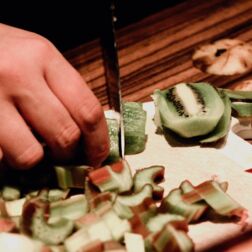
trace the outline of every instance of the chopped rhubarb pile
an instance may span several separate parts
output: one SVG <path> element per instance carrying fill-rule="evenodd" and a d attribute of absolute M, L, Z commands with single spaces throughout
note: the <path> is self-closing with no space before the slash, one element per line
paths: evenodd
<path fill-rule="evenodd" d="M 4 235 L 0 235 L 0 251 L 8 251 L 9 239 L 20 243 L 21 252 L 26 251 L 50 252 L 54 251 L 67 252 L 121 252 L 125 251 L 132 252 L 172 252 L 179 251 L 186 252 L 194 251 L 194 243 L 188 234 L 189 224 L 205 221 L 210 221 L 218 215 L 231 222 L 244 222 L 247 217 L 247 211 L 227 193 L 229 183 L 225 182 L 220 183 L 214 180 L 205 181 L 195 186 L 188 180 L 183 181 L 178 188 L 174 188 L 164 196 L 164 189 L 160 183 L 164 181 L 164 166 L 153 166 L 141 169 L 133 175 L 127 161 L 121 160 L 97 169 L 93 169 L 80 166 L 71 168 L 61 167 L 56 168 L 58 183 L 58 188 L 50 189 L 43 189 L 26 193 L 8 185 L 3 186 L 0 202 L 0 230 Z"/>

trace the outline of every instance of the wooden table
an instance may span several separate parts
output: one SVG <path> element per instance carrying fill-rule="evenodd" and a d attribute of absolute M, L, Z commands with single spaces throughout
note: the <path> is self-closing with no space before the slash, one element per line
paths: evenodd
<path fill-rule="evenodd" d="M 252 73 L 236 76 L 226 77 L 209 75 L 198 70 L 192 65 L 191 56 L 195 48 L 203 44 L 223 38 L 235 38 L 250 42 L 252 38 L 252 0 L 213 0 L 209 1 L 195 0 L 190 0 L 161 11 L 138 22 L 117 31 L 122 91 L 123 99 L 129 101 L 151 101 L 150 96 L 156 88 L 163 89 L 180 82 L 197 82 L 202 81 L 209 82 L 217 86 L 233 88 L 243 80 L 252 79 Z M 66 53 L 65 56 L 80 73 L 94 92 L 106 109 L 108 104 L 101 50 L 98 40 L 94 40 Z M 228 244 L 224 244 L 221 248 L 216 248 L 211 251 L 252 251 L 252 244 L 251 233 L 244 237 L 232 241 Z"/>

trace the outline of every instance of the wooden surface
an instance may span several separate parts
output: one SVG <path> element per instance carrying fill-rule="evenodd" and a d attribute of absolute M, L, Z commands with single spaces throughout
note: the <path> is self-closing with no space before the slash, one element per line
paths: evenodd
<path fill-rule="evenodd" d="M 227 77 L 212 76 L 201 72 L 192 66 L 191 56 L 195 48 L 203 44 L 223 38 L 237 38 L 246 41 L 252 42 L 252 0 L 213 0 L 209 1 L 195 0 L 189 0 L 174 7 L 163 10 L 136 23 L 117 31 L 118 44 L 119 48 L 119 58 L 121 77 L 122 93 L 124 100 L 131 101 L 147 101 L 151 100 L 150 96 L 156 88 L 162 89 L 180 82 L 189 81 L 189 82 L 206 81 L 218 86 L 233 88 L 243 80 L 251 79 L 252 73 L 237 76 Z M 101 51 L 98 39 L 65 53 L 66 57 L 81 74 L 91 88 L 104 106 L 106 108 L 108 103 Z M 227 239 L 210 247 L 210 251 L 252 251 L 250 233 L 243 238 L 239 236 L 231 236 Z M 231 173 L 233 186 L 235 195 L 239 189 L 235 181 L 240 181 L 238 176 L 245 176 L 244 174 L 237 171 Z M 249 191 L 241 189 L 247 201 L 251 201 L 252 190 Z M 246 181 L 246 186 L 252 185 L 252 181 L 249 177 Z M 211 174 L 206 171 L 205 177 Z M 228 179 L 230 175 L 227 168 L 227 173 Z M 194 180 L 197 181 L 197 173 Z M 199 178 L 204 178 L 201 174 Z M 187 152 L 183 152 L 185 156 Z"/>
<path fill-rule="evenodd" d="M 250 79 L 251 73 L 244 76 L 222 77 L 208 75 L 201 72 L 192 66 L 191 57 L 192 53 L 197 46 L 222 38 L 238 38 L 248 42 L 252 40 L 252 0 L 213 0 L 209 1 L 195 0 L 189 0 L 172 8 L 165 9 L 136 23 L 117 31 L 117 35 L 119 51 L 119 59 L 121 76 L 122 94 L 125 100 L 132 101 L 149 101 L 154 89 L 158 88 L 162 89 L 179 82 L 188 81 L 192 82 L 201 81 L 207 81 L 217 86 L 221 86 L 232 87 L 244 79 Z M 107 104 L 107 97 L 103 65 L 102 60 L 101 51 L 98 40 L 85 44 L 65 54 L 65 55 L 73 65 L 81 74 L 100 100 L 104 106 Z"/>

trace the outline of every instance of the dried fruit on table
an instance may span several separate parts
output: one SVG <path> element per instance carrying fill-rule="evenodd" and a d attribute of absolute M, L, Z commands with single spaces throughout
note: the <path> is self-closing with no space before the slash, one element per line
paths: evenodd
<path fill-rule="evenodd" d="M 240 40 L 234 39 L 222 39 L 212 43 L 204 45 L 195 50 L 194 54 L 192 55 L 192 59 L 194 66 L 198 68 L 202 71 L 210 74 L 219 75 L 229 75 L 242 74 L 247 72 L 252 69 L 252 46 L 248 43 L 246 43 Z"/>

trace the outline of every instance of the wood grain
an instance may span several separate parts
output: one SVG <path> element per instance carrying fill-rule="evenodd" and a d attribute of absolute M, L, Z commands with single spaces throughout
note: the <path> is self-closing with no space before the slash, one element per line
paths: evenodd
<path fill-rule="evenodd" d="M 205 81 L 209 82 L 217 86 L 223 86 L 233 88 L 242 80 L 251 78 L 251 73 L 244 75 L 226 77 L 209 75 L 204 73 L 193 67 L 191 57 L 194 50 L 200 45 L 222 38 L 237 38 L 246 41 L 252 41 L 252 1 L 246 0 L 217 0 L 207 1 L 193 0 L 191 1 L 186 1 L 173 7 L 165 9 L 136 23 L 117 31 L 117 36 L 119 51 L 119 58 L 121 78 L 122 93 L 124 100 L 133 101 L 147 101 L 151 100 L 150 96 L 156 88 L 163 89 L 179 82 L 188 81 L 188 82 Z M 66 57 L 71 63 L 80 73 L 105 107 L 106 109 L 108 103 L 101 50 L 98 39 L 97 39 L 65 53 Z"/>

